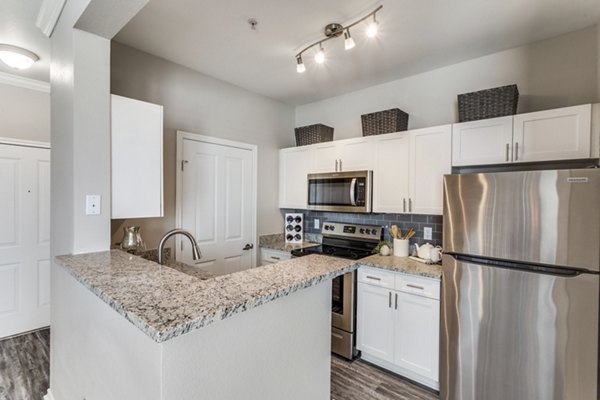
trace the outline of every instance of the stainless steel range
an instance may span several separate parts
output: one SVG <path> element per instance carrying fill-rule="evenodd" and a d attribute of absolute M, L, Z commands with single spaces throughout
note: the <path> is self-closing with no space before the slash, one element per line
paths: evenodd
<path fill-rule="evenodd" d="M 332 222 L 325 222 L 322 231 L 323 240 L 321 246 L 292 251 L 292 256 L 298 257 L 310 254 L 320 254 L 356 260 L 369 256 L 382 238 L 383 226 L 349 224 Z M 351 360 L 356 354 L 355 343 L 356 276 L 355 272 L 350 272 L 334 279 L 332 283 L 332 327 L 331 340 L 332 352 Z"/>

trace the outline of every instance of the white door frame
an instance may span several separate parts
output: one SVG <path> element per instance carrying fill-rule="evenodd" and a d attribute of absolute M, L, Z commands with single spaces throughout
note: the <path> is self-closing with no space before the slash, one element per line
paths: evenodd
<path fill-rule="evenodd" d="M 183 226 L 182 203 L 182 185 L 183 139 L 224 146 L 228 146 L 251 151 L 253 163 L 252 186 L 252 193 L 251 197 L 252 205 L 252 242 L 254 247 L 251 251 L 251 264 L 252 268 L 256 267 L 256 252 L 258 248 L 257 237 L 257 145 L 240 142 L 194 133 L 177 130 L 177 137 L 176 160 L 176 225 L 179 229 Z M 180 237 L 177 237 L 177 246 L 179 243 Z"/>

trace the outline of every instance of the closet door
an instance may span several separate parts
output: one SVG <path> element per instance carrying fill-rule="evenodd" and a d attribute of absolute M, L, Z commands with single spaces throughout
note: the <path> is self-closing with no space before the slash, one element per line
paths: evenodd
<path fill-rule="evenodd" d="M 50 150 L 39 148 L 0 144 L 0 221 L 0 338 L 17 334 L 50 325 L 50 258 L 49 254 L 50 234 Z"/>

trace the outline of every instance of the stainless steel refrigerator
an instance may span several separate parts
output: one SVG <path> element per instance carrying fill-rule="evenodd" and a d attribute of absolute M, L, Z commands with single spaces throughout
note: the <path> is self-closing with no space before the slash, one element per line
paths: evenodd
<path fill-rule="evenodd" d="M 563 170 L 447 175 L 444 180 L 444 218 L 443 295 L 441 325 L 440 395 L 442 400 L 598 400 L 598 345 L 600 242 L 600 170 L 596 169 Z"/>

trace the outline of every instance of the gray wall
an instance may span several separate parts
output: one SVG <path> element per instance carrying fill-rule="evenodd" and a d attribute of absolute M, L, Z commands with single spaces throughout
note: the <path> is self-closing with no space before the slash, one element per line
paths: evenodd
<path fill-rule="evenodd" d="M 514 83 L 518 84 L 521 95 L 519 102 L 519 113 L 599 101 L 599 76 L 600 71 L 598 66 L 599 38 L 596 25 L 586 29 L 551 39 L 493 54 L 347 94 L 296 107 L 296 127 L 320 122 L 335 127 L 335 139 L 342 139 L 361 136 L 360 114 L 398 107 L 410 114 L 409 125 L 412 129 L 458 122 L 456 94 Z"/>
<path fill-rule="evenodd" d="M 258 145 L 258 234 L 282 232 L 282 220 L 278 208 L 278 149 L 293 145 L 294 108 L 284 104 L 250 92 L 228 83 L 212 78 L 189 69 L 113 41 L 111 59 L 111 91 L 115 94 L 163 105 L 164 109 L 164 187 L 165 217 L 122 221 L 117 219 L 112 223 L 113 243 L 119 242 L 122 237 L 121 225 L 140 225 L 142 236 L 149 247 L 155 247 L 163 233 L 175 226 L 175 189 L 176 131 L 180 130 Z"/>
<path fill-rule="evenodd" d="M 0 115 L 2 115 L 2 122 L 0 125 L 0 137 L 46 142 L 50 142 L 50 94 L 35 90 L 0 83 Z"/>

